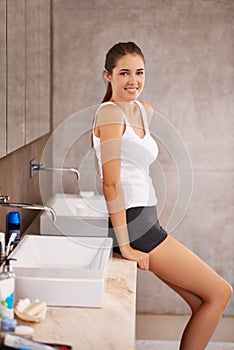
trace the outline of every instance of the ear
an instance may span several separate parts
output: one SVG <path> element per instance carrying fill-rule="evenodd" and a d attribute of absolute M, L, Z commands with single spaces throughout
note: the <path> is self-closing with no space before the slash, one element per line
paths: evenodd
<path fill-rule="evenodd" d="M 103 75 L 106 80 L 106 81 L 110 83 L 111 81 L 111 76 L 107 70 L 104 70 L 103 73 Z"/>

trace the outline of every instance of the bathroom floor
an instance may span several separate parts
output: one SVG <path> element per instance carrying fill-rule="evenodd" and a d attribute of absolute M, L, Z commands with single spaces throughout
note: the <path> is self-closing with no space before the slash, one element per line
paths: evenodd
<path fill-rule="evenodd" d="M 188 316 L 169 315 L 137 314 L 136 323 L 136 343 L 135 350 L 178 350 L 179 346 L 179 340 L 182 332 L 188 320 Z M 218 326 L 207 349 L 208 350 L 234 350 L 234 317 L 223 317 Z"/>
<path fill-rule="evenodd" d="M 135 350 L 178 350 L 179 344 L 179 342 L 173 341 L 166 341 L 146 340 L 137 340 Z M 234 343 L 213 342 L 211 342 L 207 348 L 207 350 L 234 350 Z"/>

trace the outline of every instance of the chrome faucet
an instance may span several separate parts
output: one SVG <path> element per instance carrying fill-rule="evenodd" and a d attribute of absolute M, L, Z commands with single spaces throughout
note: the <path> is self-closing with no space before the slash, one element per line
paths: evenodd
<path fill-rule="evenodd" d="M 80 178 L 80 174 L 79 172 L 76 168 L 64 167 L 46 167 L 42 164 L 38 164 L 33 162 L 36 160 L 32 160 L 30 163 L 30 174 L 31 178 L 33 176 L 35 171 L 41 171 L 39 170 L 48 171 L 52 171 L 69 172 L 73 172 L 76 176 L 78 182 Z"/>
<path fill-rule="evenodd" d="M 37 204 L 16 203 L 13 203 L 9 202 L 10 198 L 11 197 L 7 196 L 0 195 L 0 207 L 7 207 L 18 208 L 34 210 L 45 210 L 50 213 L 53 222 L 54 221 L 56 220 L 56 214 L 53 208 L 48 206 Z"/>

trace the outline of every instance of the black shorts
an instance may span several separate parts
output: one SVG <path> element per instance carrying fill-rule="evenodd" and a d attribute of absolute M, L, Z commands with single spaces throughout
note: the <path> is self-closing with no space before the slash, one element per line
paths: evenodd
<path fill-rule="evenodd" d="M 156 206 L 151 206 L 149 207 L 140 207 L 130 208 L 126 210 L 127 221 L 129 238 L 130 242 L 132 248 L 145 252 L 149 252 L 156 247 L 165 240 L 168 235 L 166 231 L 160 226 L 159 221 L 157 215 Z M 115 236 L 113 226 L 109 217 L 109 227 L 108 236 L 113 238 L 113 250 L 120 253 L 117 241 Z"/>

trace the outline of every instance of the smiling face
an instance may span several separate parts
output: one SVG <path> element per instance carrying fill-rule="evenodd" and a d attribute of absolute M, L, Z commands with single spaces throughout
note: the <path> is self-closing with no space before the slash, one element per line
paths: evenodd
<path fill-rule="evenodd" d="M 145 68 L 143 58 L 137 54 L 127 54 L 118 59 L 118 60 L 114 69 L 113 68 L 112 74 L 106 71 L 104 73 L 107 81 L 111 83 L 112 89 L 112 96 L 111 100 L 117 102 L 131 102 L 137 99 L 143 89 L 145 80 Z"/>

